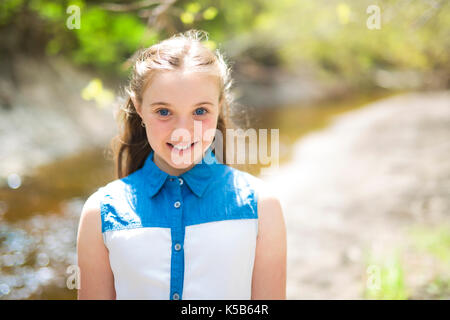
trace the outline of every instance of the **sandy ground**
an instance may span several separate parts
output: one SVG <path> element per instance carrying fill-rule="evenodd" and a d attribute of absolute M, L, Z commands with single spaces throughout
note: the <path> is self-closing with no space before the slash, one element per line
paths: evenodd
<path fill-rule="evenodd" d="M 438 224 L 450 220 L 450 92 L 430 92 L 400 95 L 370 104 L 365 107 L 340 116 L 326 129 L 308 135 L 296 143 L 292 162 L 261 178 L 269 182 L 280 198 L 284 211 L 288 235 L 287 299 L 362 299 L 367 280 L 366 252 L 382 255 L 397 247 L 408 246 L 407 228 L 415 224 Z M 419 284 L 427 279 L 427 265 L 416 270 L 411 281 Z"/>

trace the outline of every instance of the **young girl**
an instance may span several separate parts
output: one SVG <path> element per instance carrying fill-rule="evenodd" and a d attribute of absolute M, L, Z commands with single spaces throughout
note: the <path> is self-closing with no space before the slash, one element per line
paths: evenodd
<path fill-rule="evenodd" d="M 228 126 L 227 112 L 232 101 L 229 90 L 231 85 L 230 71 L 219 51 L 213 52 L 202 44 L 202 32 L 191 30 L 172 37 L 139 52 L 127 92 L 129 97 L 125 107 L 120 110 L 119 117 L 123 122 L 116 152 L 117 179 L 100 188 L 88 198 L 81 213 L 77 243 L 80 280 L 78 299 L 286 299 L 286 237 L 285 224 L 279 200 L 262 183 L 260 179 L 218 161 L 219 153 L 212 149 L 216 130 L 220 130 L 225 141 L 225 131 Z"/>

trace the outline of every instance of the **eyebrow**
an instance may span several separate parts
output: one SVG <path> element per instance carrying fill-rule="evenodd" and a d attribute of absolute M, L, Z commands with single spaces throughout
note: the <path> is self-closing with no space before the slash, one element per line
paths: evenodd
<path fill-rule="evenodd" d="M 155 102 L 150 105 L 150 106 L 159 105 L 171 106 L 170 105 L 170 103 L 164 102 Z M 213 105 L 213 103 L 207 101 L 201 102 L 200 102 L 194 105 L 197 106 L 205 104 Z"/>

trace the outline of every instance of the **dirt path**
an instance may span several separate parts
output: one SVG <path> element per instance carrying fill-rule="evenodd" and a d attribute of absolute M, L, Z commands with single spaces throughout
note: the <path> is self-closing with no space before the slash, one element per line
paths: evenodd
<path fill-rule="evenodd" d="M 434 92 L 401 95 L 377 102 L 338 117 L 327 129 L 308 135 L 296 144 L 292 162 L 280 168 L 277 174 L 264 177 L 280 195 L 285 215 L 288 234 L 288 299 L 361 299 L 366 285 L 366 267 L 364 259 L 367 250 L 375 254 L 406 243 L 408 238 L 405 234 L 407 228 L 416 223 L 438 224 L 450 220 L 450 92 Z"/>

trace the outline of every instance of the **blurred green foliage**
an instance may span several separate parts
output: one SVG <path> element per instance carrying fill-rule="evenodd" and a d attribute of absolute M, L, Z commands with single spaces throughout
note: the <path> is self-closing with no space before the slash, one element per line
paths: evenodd
<path fill-rule="evenodd" d="M 431 299 L 450 300 L 450 277 L 448 278 L 439 275 L 428 284 L 425 289 L 425 294 L 427 299 Z"/>
<path fill-rule="evenodd" d="M 413 241 L 415 247 L 421 252 L 430 255 L 435 258 L 439 267 L 435 267 L 436 273 L 434 277 L 425 287 L 423 291 L 419 293 L 420 297 L 424 297 L 428 299 L 450 299 L 450 224 L 447 222 L 434 227 L 419 225 L 414 226 L 410 228 L 409 233 Z"/>
<path fill-rule="evenodd" d="M 219 42 L 233 56 L 248 57 L 257 63 L 287 68 L 299 65 L 317 71 L 326 78 L 330 77 L 360 83 L 371 82 L 376 70 L 414 70 L 420 72 L 450 73 L 450 5 L 448 1 L 418 1 L 382 0 L 375 2 L 367 0 L 316 0 L 253 0 L 249 1 L 233 0 L 179 0 L 160 11 L 160 3 L 145 1 L 30 0 L 2 0 L 0 4 L 0 33 L 20 31 L 28 27 L 41 30 L 45 40 L 45 55 L 63 54 L 68 56 L 76 63 L 119 73 L 124 71 L 123 63 L 138 48 L 150 45 L 177 32 L 193 28 L 205 30 L 210 34 L 210 47 L 215 48 Z M 81 14 L 81 29 L 70 29 L 65 26 L 69 15 L 66 10 L 70 4 L 79 6 Z M 381 15 L 381 29 L 370 30 L 365 23 L 371 15 L 366 9 L 373 4 L 379 6 Z M 22 38 L 30 34 L 17 32 L 17 36 Z M 159 10 L 159 14 L 150 19 Z M 42 42 L 43 36 L 37 39 Z"/>
<path fill-rule="evenodd" d="M 405 277 L 403 265 L 402 265 L 399 252 L 395 251 L 390 255 L 381 260 L 370 256 L 367 263 L 368 267 L 368 281 L 365 287 L 364 298 L 368 299 L 391 300 L 404 300 L 409 298 L 409 292 L 405 284 Z"/>
<path fill-rule="evenodd" d="M 381 257 L 377 257 L 370 251 L 366 252 L 365 263 L 367 267 L 367 280 L 363 295 L 367 299 L 387 299 L 391 300 L 398 299 L 448 299 L 450 295 L 450 225 L 446 223 L 434 227 L 418 224 L 413 226 L 408 229 L 408 235 L 412 241 L 413 246 L 408 250 L 423 259 L 426 255 L 435 258 L 433 264 L 424 266 L 432 271 L 427 270 L 428 278 L 425 283 L 411 287 L 411 282 L 408 286 L 406 278 L 421 277 L 420 273 L 412 274 L 415 264 L 414 260 L 408 261 L 405 257 L 405 248 L 395 248 L 391 253 Z"/>
<path fill-rule="evenodd" d="M 396 1 L 392 0 L 376 1 L 310 1 L 304 0 L 292 1 L 285 0 L 281 1 L 268 1 L 270 15 L 262 24 L 273 38 L 280 39 L 284 45 L 280 48 L 282 60 L 291 64 L 298 62 L 312 62 L 327 74 L 338 74 L 345 78 L 349 77 L 359 79 L 380 68 L 391 69 L 437 70 L 441 68 L 449 69 L 450 29 L 450 7 L 448 1 L 435 1 L 435 8 L 427 1 Z M 366 12 L 368 5 L 378 4 L 380 11 L 380 29 L 369 29 L 365 24 L 370 15 Z M 291 25 L 276 23 L 280 21 L 292 21 Z M 273 16 L 278 17 L 274 21 Z"/>
<path fill-rule="evenodd" d="M 409 231 L 411 235 L 417 248 L 423 251 L 430 253 L 447 265 L 449 271 L 450 269 L 450 224 L 446 223 L 448 224 L 443 224 L 435 228 L 431 228 L 423 226 L 416 226 Z"/>

